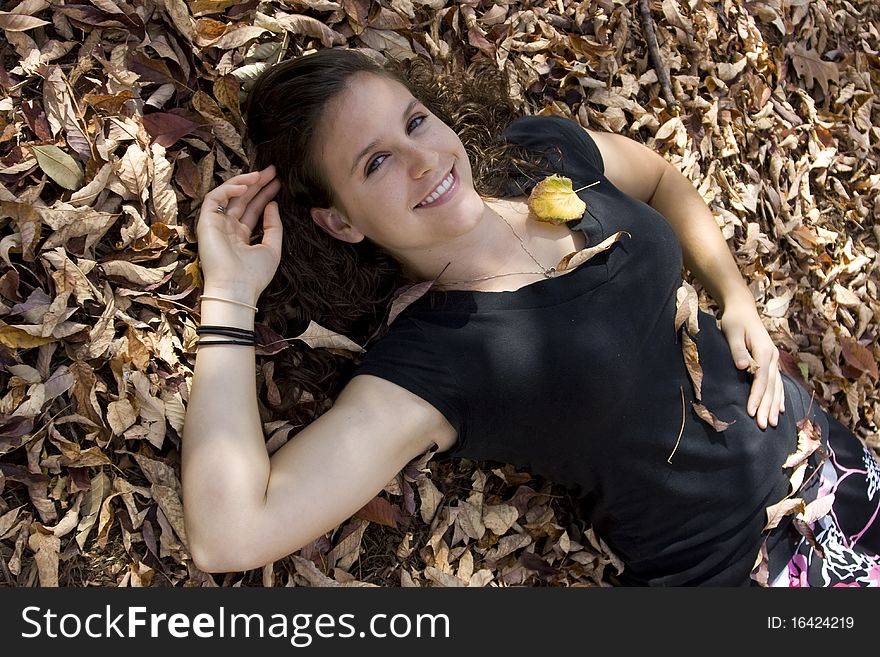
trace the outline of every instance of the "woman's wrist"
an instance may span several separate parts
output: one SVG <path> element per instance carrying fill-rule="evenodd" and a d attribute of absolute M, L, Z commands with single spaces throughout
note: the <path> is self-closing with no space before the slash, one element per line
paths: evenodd
<path fill-rule="evenodd" d="M 200 309 L 199 324 L 205 325 L 223 326 L 253 331 L 255 322 L 255 313 L 252 309 L 242 306 L 206 299 L 202 299 Z"/>
<path fill-rule="evenodd" d="M 202 290 L 201 297 L 211 297 L 228 300 L 233 303 L 244 304 L 252 307 L 256 307 L 256 303 L 261 292 L 252 285 L 241 282 L 219 283 L 208 283 L 206 282 Z"/>
<path fill-rule="evenodd" d="M 742 287 L 731 291 L 724 295 L 719 304 L 720 316 L 725 313 L 748 312 L 752 312 L 758 314 L 755 300 L 750 291 L 744 284 Z"/>

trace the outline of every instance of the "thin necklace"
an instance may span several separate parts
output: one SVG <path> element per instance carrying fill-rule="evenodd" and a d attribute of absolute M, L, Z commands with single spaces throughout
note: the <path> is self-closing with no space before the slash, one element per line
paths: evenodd
<path fill-rule="evenodd" d="M 547 279 L 553 278 L 559 273 L 555 267 L 545 268 L 541 263 L 528 249 L 523 241 L 509 222 L 492 208 L 490 208 L 493 214 L 505 223 L 519 243 L 522 249 L 535 263 L 539 267 L 540 271 L 519 272 L 510 272 L 501 274 L 489 275 L 475 278 L 450 281 L 439 283 L 435 286 L 439 287 L 457 284 L 476 282 L 508 276 L 541 274 Z"/>

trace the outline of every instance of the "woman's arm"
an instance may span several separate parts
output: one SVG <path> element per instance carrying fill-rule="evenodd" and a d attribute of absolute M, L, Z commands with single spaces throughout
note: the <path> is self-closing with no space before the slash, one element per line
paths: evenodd
<path fill-rule="evenodd" d="M 198 386 L 195 379 L 186 419 L 183 443 L 183 486 L 185 522 L 189 547 L 197 567 L 210 572 L 237 572 L 259 567 L 289 554 L 342 523 L 376 495 L 407 463 L 437 444 L 442 450 L 452 445 L 456 433 L 440 412 L 423 400 L 393 383 L 367 375 L 354 377 L 330 409 L 268 458 L 255 407 L 237 402 L 237 394 L 248 398 L 256 395 L 252 354 L 251 365 L 234 379 L 228 371 L 207 367 L 199 371 Z"/>
<path fill-rule="evenodd" d="M 269 457 L 265 444 L 257 403 L 254 348 L 240 345 L 207 345 L 199 347 L 185 419 L 182 444 L 182 475 L 184 515 L 188 546 L 197 566 L 206 571 L 236 572 L 261 566 L 293 552 L 351 516 L 385 486 L 402 467 L 436 443 L 443 450 L 454 442 L 455 431 L 438 410 L 401 387 L 373 376 L 358 376 L 345 388 L 331 409 Z M 272 169 L 234 177 L 206 195 L 197 229 L 205 295 L 238 302 L 202 299 L 201 324 L 254 329 L 254 311 L 250 309 L 273 276 L 281 256 L 281 223 L 276 204 L 269 202 L 277 188 Z M 264 240 L 250 245 L 250 235 L 262 216 Z"/>
<path fill-rule="evenodd" d="M 684 264 L 697 277 L 718 304 L 721 314 L 721 327 L 728 341 L 735 364 L 739 369 L 756 368 L 753 384 L 747 407 L 761 428 L 778 423 L 778 412 L 784 411 L 783 385 L 778 365 L 778 350 L 770 338 L 758 314 L 753 297 L 746 284 L 709 208 L 691 182 L 661 156 L 636 141 L 610 133 L 589 131 L 603 156 L 606 177 L 623 192 L 649 204 L 667 219 L 682 245 Z"/>

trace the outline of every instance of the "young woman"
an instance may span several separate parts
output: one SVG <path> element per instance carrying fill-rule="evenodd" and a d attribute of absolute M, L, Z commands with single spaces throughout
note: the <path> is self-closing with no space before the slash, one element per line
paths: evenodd
<path fill-rule="evenodd" d="M 200 345 L 185 422 L 182 475 L 187 534 L 195 564 L 209 572 L 253 569 L 289 554 L 352 516 L 411 460 L 433 448 L 443 458 L 454 456 L 508 462 L 575 489 L 595 530 L 626 564 L 620 583 L 636 585 L 750 585 L 757 580 L 784 585 L 875 585 L 880 581 L 877 462 L 856 437 L 812 402 L 808 393 L 780 372 L 775 348 L 711 213 L 689 181 L 657 154 L 625 137 L 589 131 L 558 116 L 511 119 L 509 104 L 444 95 L 347 50 L 326 50 L 272 67 L 251 91 L 247 114 L 257 171 L 233 177 L 206 195 L 197 227 L 203 280 Z M 435 282 L 379 335 L 329 408 L 269 458 L 264 442 L 254 380 L 253 326 L 259 301 L 280 324 L 310 320 L 348 335 L 374 336 L 393 292 L 402 282 Z M 553 172 L 571 178 L 588 208 L 580 219 L 558 224 L 536 221 L 526 202 L 534 184 Z M 698 277 L 720 307 L 720 322 L 704 313 L 678 318 L 682 263 Z M 788 497 L 834 504 L 829 513 L 809 524 L 786 514 L 775 529 L 767 529 L 768 509 Z M 300 393 L 328 383 L 327 363 L 313 354 L 298 357 L 288 388 Z M 577 266 L 557 272 L 564 257 L 591 246 L 596 253 Z M 682 341 L 699 357 L 702 381 L 686 365 Z M 800 450 L 807 466 L 796 471 L 785 459 Z"/>

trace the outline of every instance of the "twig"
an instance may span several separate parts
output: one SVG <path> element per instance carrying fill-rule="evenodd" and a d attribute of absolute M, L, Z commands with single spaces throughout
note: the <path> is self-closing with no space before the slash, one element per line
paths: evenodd
<path fill-rule="evenodd" d="M 674 447 L 672 452 L 669 456 L 667 461 L 670 465 L 672 457 L 677 449 L 678 448 L 685 424 L 686 411 L 684 394 L 683 387 L 680 386 L 681 397 L 682 403 L 682 418 L 680 430 Z"/>
<path fill-rule="evenodd" d="M 652 65 L 656 72 L 660 83 L 663 96 L 670 110 L 677 110 L 679 105 L 673 94 L 669 76 L 660 54 L 659 47 L 657 43 L 653 20 L 650 11 L 649 0 L 639 0 L 639 6 L 643 29 L 647 44 Z"/>

